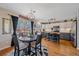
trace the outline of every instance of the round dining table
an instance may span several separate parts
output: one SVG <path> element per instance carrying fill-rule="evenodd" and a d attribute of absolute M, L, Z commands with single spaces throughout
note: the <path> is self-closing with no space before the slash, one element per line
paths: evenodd
<path fill-rule="evenodd" d="M 28 53 L 27 51 L 28 55 L 30 55 L 31 51 L 31 43 L 35 41 L 36 41 L 36 37 L 34 36 L 30 37 L 32 36 L 25 36 L 27 37 L 23 37 L 18 40 L 22 41 L 24 43 L 28 43 Z"/>

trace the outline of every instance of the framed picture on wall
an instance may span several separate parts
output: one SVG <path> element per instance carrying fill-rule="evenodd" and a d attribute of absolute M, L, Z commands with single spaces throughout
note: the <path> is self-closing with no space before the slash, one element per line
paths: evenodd
<path fill-rule="evenodd" d="M 9 19 L 3 18 L 2 21 L 2 34 L 10 34 L 11 32 L 11 20 Z"/>

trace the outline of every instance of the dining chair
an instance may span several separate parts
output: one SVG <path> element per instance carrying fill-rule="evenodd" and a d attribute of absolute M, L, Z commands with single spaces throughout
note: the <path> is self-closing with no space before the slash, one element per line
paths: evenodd
<path fill-rule="evenodd" d="M 48 33 L 47 39 L 50 41 L 51 39 L 52 41 L 52 34 Z"/>
<path fill-rule="evenodd" d="M 20 56 L 20 52 L 26 49 L 27 51 L 27 45 L 19 40 L 18 41 L 17 35 L 13 35 L 14 45 L 14 55 L 15 57 L 17 53 L 18 56 Z"/>
<path fill-rule="evenodd" d="M 53 37 L 53 41 L 55 41 L 59 43 L 60 37 L 60 35 L 58 34 L 54 34 Z"/>
<path fill-rule="evenodd" d="M 37 57 L 37 52 L 41 52 L 40 53 L 42 57 L 42 44 L 41 46 L 42 39 L 42 35 L 40 34 L 41 35 L 37 34 L 37 36 L 35 44 L 31 46 L 31 51 L 33 54 L 31 55 L 36 55 Z"/>

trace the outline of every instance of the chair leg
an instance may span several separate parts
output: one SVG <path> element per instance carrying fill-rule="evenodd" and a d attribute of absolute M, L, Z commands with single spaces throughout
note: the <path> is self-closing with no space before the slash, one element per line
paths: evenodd
<path fill-rule="evenodd" d="M 15 48 L 14 55 L 15 57 L 16 55 L 16 50 Z"/>
<path fill-rule="evenodd" d="M 40 45 L 40 53 L 42 57 L 42 52 L 41 43 Z"/>
<path fill-rule="evenodd" d="M 37 49 L 35 47 L 35 54 L 37 57 Z"/>
<path fill-rule="evenodd" d="M 42 57 L 42 50 L 40 45 L 40 53 Z"/>
<path fill-rule="evenodd" d="M 18 49 L 17 54 L 18 52 L 18 57 L 20 55 L 20 51 Z"/>

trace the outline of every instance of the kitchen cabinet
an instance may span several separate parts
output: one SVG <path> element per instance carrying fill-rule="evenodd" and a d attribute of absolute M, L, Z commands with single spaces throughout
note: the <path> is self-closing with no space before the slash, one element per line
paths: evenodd
<path fill-rule="evenodd" d="M 71 34 L 69 33 L 60 33 L 60 38 L 63 39 L 67 40 L 71 40 Z"/>

